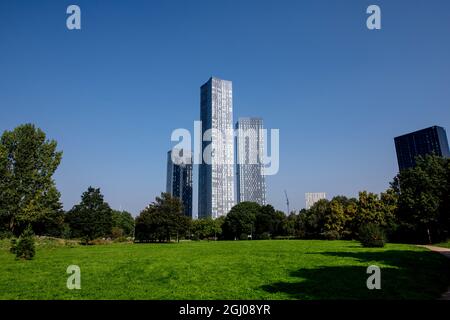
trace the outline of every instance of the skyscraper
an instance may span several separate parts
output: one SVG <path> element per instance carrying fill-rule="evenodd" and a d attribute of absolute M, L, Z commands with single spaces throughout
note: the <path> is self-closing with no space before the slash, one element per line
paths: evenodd
<path fill-rule="evenodd" d="M 320 200 L 325 199 L 326 199 L 326 193 L 322 192 L 318 192 L 320 193 L 305 193 L 306 207 L 307 210 L 309 210 L 314 204 Z"/>
<path fill-rule="evenodd" d="M 216 218 L 225 215 L 230 211 L 234 204 L 234 174 L 233 170 L 234 164 L 233 131 L 232 82 L 212 77 L 205 84 L 201 86 L 201 101 L 200 116 L 202 123 L 202 162 L 199 166 L 199 190 L 198 213 L 199 218 L 204 218 L 209 217 Z"/>
<path fill-rule="evenodd" d="M 263 119 L 259 118 L 239 118 L 235 128 L 237 129 L 236 142 L 236 170 L 237 192 L 237 203 L 246 201 L 255 202 L 265 206 L 266 200 L 266 191 L 263 160 L 264 150 Z"/>
<path fill-rule="evenodd" d="M 192 154 L 186 151 L 177 149 L 168 151 L 167 160 L 167 169 L 166 192 L 171 194 L 173 197 L 177 197 L 182 201 L 185 215 L 192 217 Z"/>
<path fill-rule="evenodd" d="M 443 157 L 450 157 L 449 147 L 445 129 L 438 126 L 434 126 L 429 128 L 424 129 L 410 133 L 397 137 L 394 139 L 397 156 L 399 170 L 410 168 L 415 166 L 415 158 L 418 156 L 422 156 L 432 154 Z"/>

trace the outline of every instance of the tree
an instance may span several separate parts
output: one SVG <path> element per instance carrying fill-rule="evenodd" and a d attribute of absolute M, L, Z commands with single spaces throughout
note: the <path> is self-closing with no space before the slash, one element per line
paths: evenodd
<path fill-rule="evenodd" d="M 333 240 L 340 239 L 344 235 L 344 231 L 345 225 L 347 219 L 343 203 L 338 199 L 332 199 L 328 206 L 327 211 L 324 217 L 324 231 L 323 236 L 328 239 Z"/>
<path fill-rule="evenodd" d="M 227 215 L 224 222 L 223 229 L 223 233 L 226 239 L 241 239 L 245 235 L 252 235 L 255 231 L 255 224 L 256 216 L 261 208 L 259 204 L 252 202 L 241 202 L 233 207 Z"/>
<path fill-rule="evenodd" d="M 416 158 L 416 166 L 412 168 L 403 170 L 395 177 L 391 185 L 398 198 L 398 210 L 397 215 L 399 226 L 399 231 L 402 235 L 403 239 L 416 242 L 437 242 L 445 239 L 449 236 L 450 220 L 449 200 L 450 198 L 450 161 L 444 158 L 432 155 Z"/>
<path fill-rule="evenodd" d="M 221 224 L 223 223 L 223 219 L 215 219 L 207 218 L 205 219 L 199 219 L 192 221 L 191 231 L 195 239 L 200 239 L 198 240 L 205 239 L 213 238 L 215 239 L 220 236 L 222 232 L 222 228 Z"/>
<path fill-rule="evenodd" d="M 305 233 L 305 237 L 310 238 L 319 238 L 324 233 L 325 229 L 325 217 L 329 209 L 329 201 L 326 199 L 321 199 L 314 204 L 310 209 L 306 211 L 304 215 L 302 215 L 302 223 L 304 227 Z"/>
<path fill-rule="evenodd" d="M 108 204 L 104 200 L 99 188 L 89 187 L 87 191 L 82 194 L 81 201 L 79 204 L 74 206 L 67 214 L 66 218 L 71 230 L 73 237 L 84 239 L 86 243 L 94 239 L 101 237 L 106 237 L 111 235 L 113 221 L 112 214 L 112 210 Z"/>
<path fill-rule="evenodd" d="M 16 243 L 13 246 L 10 251 L 16 254 L 16 258 L 19 259 L 31 260 L 34 257 L 35 253 L 34 234 L 31 226 L 29 225 L 23 232 Z"/>
<path fill-rule="evenodd" d="M 31 124 L 24 124 L 11 131 L 5 131 L 0 139 L 0 229 L 9 230 L 18 236 L 30 223 L 34 230 L 38 234 L 58 235 L 62 229 L 63 213 L 60 201 L 60 195 L 56 188 L 53 175 L 60 163 L 62 156 L 62 152 L 56 151 L 57 145 L 55 140 L 48 141 L 44 132 Z"/>
<path fill-rule="evenodd" d="M 185 237 L 190 227 L 191 219 L 183 214 L 183 206 L 181 201 L 177 197 L 173 197 L 168 193 L 162 193 L 160 197 L 156 197 L 156 201 L 152 203 L 145 209 L 144 209 L 136 219 L 135 235 L 135 239 L 142 242 L 151 241 L 170 241 L 172 237 L 176 237 L 177 241 L 179 241 L 180 237 Z"/>
<path fill-rule="evenodd" d="M 261 238 L 266 236 L 264 235 L 273 236 L 278 236 L 283 234 L 284 221 L 286 217 L 284 213 L 280 211 L 276 211 L 273 206 L 269 205 L 265 205 L 260 207 L 256 214 L 255 219 L 255 234 L 256 238 Z"/>
<path fill-rule="evenodd" d="M 383 229 L 389 227 L 394 217 L 393 214 L 390 201 L 393 201 L 393 197 L 391 200 L 392 195 L 391 190 L 384 194 L 381 194 L 382 200 L 379 198 L 381 197 L 376 194 L 363 191 L 359 193 L 358 208 L 355 219 L 355 226 L 358 231 L 361 227 L 361 226 L 369 223 L 377 225 Z"/>
<path fill-rule="evenodd" d="M 130 212 L 125 211 L 121 211 L 113 210 L 112 213 L 112 225 L 114 230 L 114 227 L 117 231 L 117 232 L 122 234 L 122 236 L 126 236 L 130 237 L 134 235 L 135 222 L 133 217 Z"/>

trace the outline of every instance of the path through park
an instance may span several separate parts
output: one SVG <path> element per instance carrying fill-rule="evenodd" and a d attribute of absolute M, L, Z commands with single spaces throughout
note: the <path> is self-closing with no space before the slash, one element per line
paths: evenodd
<path fill-rule="evenodd" d="M 450 259 L 450 249 L 448 248 L 439 247 L 430 245 L 422 245 L 419 247 L 423 247 L 435 252 L 437 252 L 441 254 Z M 447 292 L 446 292 L 441 296 L 440 300 L 450 300 L 450 288 L 448 288 Z"/>

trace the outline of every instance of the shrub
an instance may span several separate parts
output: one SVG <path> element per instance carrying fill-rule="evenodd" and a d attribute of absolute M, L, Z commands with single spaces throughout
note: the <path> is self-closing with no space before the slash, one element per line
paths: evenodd
<path fill-rule="evenodd" d="M 115 239 L 124 238 L 125 234 L 123 229 L 118 227 L 112 227 L 111 235 L 112 239 Z"/>
<path fill-rule="evenodd" d="M 244 233 L 241 234 L 239 239 L 242 240 L 248 240 L 248 234 Z"/>
<path fill-rule="evenodd" d="M 17 240 L 16 238 L 12 238 L 10 242 L 10 253 L 15 254 L 16 254 Z"/>
<path fill-rule="evenodd" d="M 26 260 L 30 260 L 34 257 L 35 253 L 34 233 L 33 232 L 31 226 L 28 226 L 19 238 L 15 247 L 15 253 L 17 258 L 25 259 Z"/>
<path fill-rule="evenodd" d="M 267 232 L 263 232 L 260 236 L 259 234 L 259 239 L 262 240 L 270 240 L 271 238 L 270 234 Z"/>
<path fill-rule="evenodd" d="M 386 239 L 384 231 L 377 225 L 372 223 L 362 225 L 359 231 L 359 239 L 363 247 L 384 247 Z"/>
<path fill-rule="evenodd" d="M 325 239 L 328 240 L 339 240 L 341 237 L 338 231 L 332 230 L 328 231 L 327 231 L 322 234 Z"/>
<path fill-rule="evenodd" d="M 12 232 L 8 230 L 3 230 L 5 231 L 0 231 L 0 240 L 4 239 L 8 239 L 13 237 L 14 236 Z"/>

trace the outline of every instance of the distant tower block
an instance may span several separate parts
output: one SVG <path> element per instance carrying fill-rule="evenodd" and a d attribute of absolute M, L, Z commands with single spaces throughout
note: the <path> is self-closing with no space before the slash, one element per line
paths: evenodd
<path fill-rule="evenodd" d="M 318 192 L 320 193 L 305 193 L 306 207 L 307 210 L 309 210 L 314 204 L 320 200 L 325 199 L 326 199 L 326 193 L 322 192 Z"/>
<path fill-rule="evenodd" d="M 264 173 L 264 166 L 262 161 L 264 154 L 263 120 L 260 118 L 239 118 L 235 128 L 237 129 L 236 144 L 236 176 L 237 202 L 255 202 L 261 205 L 266 205 L 266 189 Z"/>
<path fill-rule="evenodd" d="M 167 157 L 167 171 L 166 192 L 178 198 L 182 201 L 185 215 L 192 218 L 192 153 L 189 151 L 185 151 L 182 149 L 173 149 L 168 152 Z"/>

